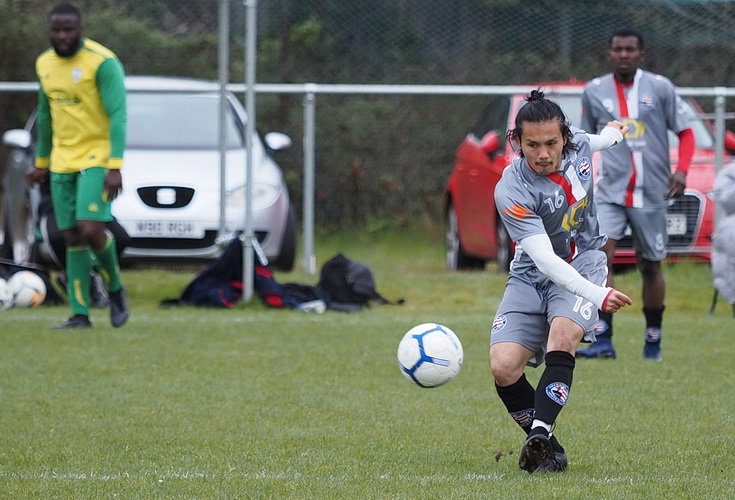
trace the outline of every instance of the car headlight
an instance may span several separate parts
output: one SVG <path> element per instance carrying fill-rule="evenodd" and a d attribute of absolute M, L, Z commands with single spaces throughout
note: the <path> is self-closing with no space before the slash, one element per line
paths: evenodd
<path fill-rule="evenodd" d="M 280 187 L 262 183 L 255 183 L 253 186 L 253 208 L 256 209 L 267 207 L 275 203 L 280 193 Z M 229 207 L 244 207 L 246 203 L 246 186 L 244 185 L 230 191 L 226 195 L 226 202 Z"/>

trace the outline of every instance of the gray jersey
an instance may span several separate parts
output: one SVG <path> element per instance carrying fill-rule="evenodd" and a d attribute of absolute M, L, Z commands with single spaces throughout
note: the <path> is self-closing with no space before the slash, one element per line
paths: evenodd
<path fill-rule="evenodd" d="M 593 79 L 585 88 L 582 100 L 582 128 L 591 133 L 599 133 L 609 121 L 616 120 L 625 123 L 630 129 L 623 144 L 602 151 L 602 164 L 597 184 L 597 200 L 632 207 L 666 207 L 665 197 L 671 173 L 669 154 L 668 130 L 678 133 L 691 127 L 672 82 L 665 77 L 638 69 L 631 86 L 625 86 L 615 81 L 612 73 Z"/>
<path fill-rule="evenodd" d="M 579 147 L 578 151 L 563 155 L 561 169 L 547 176 L 537 174 L 524 158 L 517 158 L 506 168 L 495 190 L 496 206 L 512 240 L 518 242 L 526 237 L 539 234 L 547 234 L 551 241 L 555 254 L 569 263 L 578 252 L 601 248 L 607 238 L 600 234 L 593 194 L 594 186 L 589 138 L 583 131 L 573 128 L 570 140 Z M 531 258 L 518 245 L 511 269 L 511 274 L 521 274 L 536 266 Z"/>

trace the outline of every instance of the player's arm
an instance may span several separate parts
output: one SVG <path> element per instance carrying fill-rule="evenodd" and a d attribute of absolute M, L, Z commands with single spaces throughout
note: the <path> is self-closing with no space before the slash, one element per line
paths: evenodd
<path fill-rule="evenodd" d="M 537 268 L 554 282 L 574 295 L 583 297 L 593 303 L 597 308 L 606 312 L 615 312 L 621 307 L 632 304 L 631 299 L 626 295 L 612 288 L 599 286 L 582 277 L 577 270 L 555 254 L 550 240 L 546 234 L 537 234 L 523 238 L 519 243 L 524 251 L 535 263 Z"/>
<path fill-rule="evenodd" d="M 108 169 L 121 169 L 126 137 L 126 123 L 127 119 L 126 108 L 126 92 L 124 80 L 124 71 L 120 61 L 114 58 L 109 58 L 100 65 L 97 72 L 97 86 L 105 109 L 110 119 L 109 131 L 111 147 Z"/>
<path fill-rule="evenodd" d="M 691 164 L 696 144 L 694 134 L 691 128 L 687 128 L 678 133 L 679 143 L 678 149 L 679 159 L 676 172 L 669 178 L 669 189 L 667 194 L 667 198 L 682 196 L 686 187 L 686 179 L 689 168 Z"/>
<path fill-rule="evenodd" d="M 44 92 L 41 86 L 38 93 L 38 105 L 36 121 L 36 130 L 37 136 L 35 152 L 34 169 L 29 170 L 26 174 L 26 182 L 29 187 L 44 180 L 47 174 L 50 162 L 50 155 L 52 147 L 52 125 L 48 98 Z"/>
<path fill-rule="evenodd" d="M 600 151 L 614 146 L 622 142 L 628 130 L 628 127 L 619 121 L 611 121 L 606 126 L 599 134 L 587 134 L 590 140 L 590 147 L 593 152 Z"/>

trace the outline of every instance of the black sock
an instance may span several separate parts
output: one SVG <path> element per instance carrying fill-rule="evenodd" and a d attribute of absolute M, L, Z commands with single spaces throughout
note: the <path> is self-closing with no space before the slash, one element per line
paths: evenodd
<path fill-rule="evenodd" d="M 510 415 L 514 420 L 526 433 L 530 432 L 535 415 L 534 405 L 535 391 L 526 378 L 525 373 L 516 382 L 506 387 L 502 387 L 495 384 L 496 390 L 500 398 L 506 407 Z"/>
<path fill-rule="evenodd" d="M 573 371 L 575 364 L 575 356 L 563 351 L 549 351 L 545 357 L 546 367 L 542 375 L 535 393 L 535 400 L 536 418 L 548 424 L 553 424 L 561 410 L 567 401 L 573 377 Z"/>
<path fill-rule="evenodd" d="M 664 305 L 660 308 L 653 308 L 643 307 L 643 312 L 646 319 L 646 328 L 661 328 L 662 322 L 662 318 L 665 307 Z"/>
<path fill-rule="evenodd" d="M 604 321 L 607 325 L 608 329 L 604 332 L 595 332 L 596 338 L 606 337 L 611 338 L 613 334 L 613 314 L 608 312 L 599 311 L 599 320 Z"/>

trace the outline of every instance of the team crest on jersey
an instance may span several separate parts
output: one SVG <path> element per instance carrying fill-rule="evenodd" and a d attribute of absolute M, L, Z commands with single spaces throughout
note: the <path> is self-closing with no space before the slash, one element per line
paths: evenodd
<path fill-rule="evenodd" d="M 500 315 L 496 316 L 493 322 L 492 329 L 492 333 L 495 333 L 501 331 L 507 324 L 507 319 L 505 315 Z"/>
<path fill-rule="evenodd" d="M 590 159 L 587 157 L 582 157 L 578 159 L 575 167 L 577 174 L 582 180 L 587 180 L 591 178 L 592 172 L 592 165 Z"/>
<path fill-rule="evenodd" d="M 564 406 L 568 399 L 569 392 L 569 388 L 566 384 L 559 382 L 554 382 L 546 387 L 545 391 L 548 397 L 558 404 Z"/>
<path fill-rule="evenodd" d="M 510 416 L 515 420 L 518 425 L 522 427 L 526 427 L 531 425 L 535 416 L 535 410 L 536 409 L 532 408 L 527 409 L 515 412 L 510 412 Z"/>
<path fill-rule="evenodd" d="M 80 67 L 76 67 L 72 69 L 72 81 L 76 83 L 80 81 L 82 77 L 83 71 Z"/>
<path fill-rule="evenodd" d="M 652 97 L 648 95 L 644 95 L 646 96 L 641 97 L 639 101 L 640 107 L 643 109 L 652 109 L 654 106 L 654 101 Z"/>

